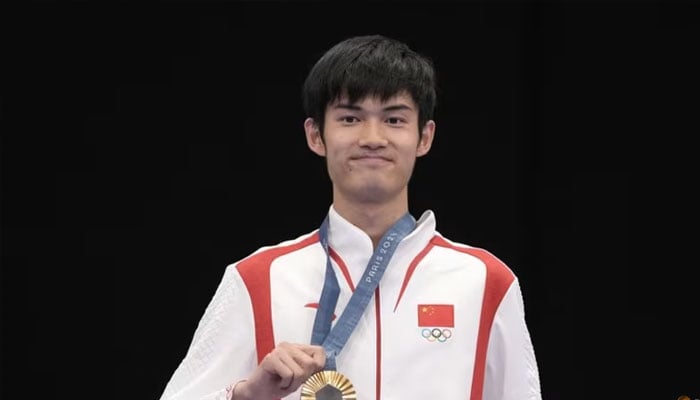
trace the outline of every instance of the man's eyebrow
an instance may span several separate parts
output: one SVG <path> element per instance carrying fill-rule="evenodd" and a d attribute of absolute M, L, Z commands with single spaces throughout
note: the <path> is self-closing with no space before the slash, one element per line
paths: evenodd
<path fill-rule="evenodd" d="M 413 108 L 408 105 L 402 103 L 398 103 L 400 104 L 391 105 L 384 108 L 384 111 L 392 111 L 409 110 L 413 110 L 411 109 Z"/>
<path fill-rule="evenodd" d="M 334 105 L 333 104 L 332 108 L 339 109 L 344 109 L 356 111 L 363 111 L 362 107 L 355 104 L 347 103 L 338 103 Z M 393 105 L 390 105 L 383 108 L 382 111 L 393 111 L 408 110 L 412 110 L 411 106 L 401 103 Z"/>
<path fill-rule="evenodd" d="M 359 106 L 354 104 L 346 103 L 338 103 L 334 105 L 333 104 L 332 108 L 339 109 L 345 109 L 359 111 L 363 109 Z"/>

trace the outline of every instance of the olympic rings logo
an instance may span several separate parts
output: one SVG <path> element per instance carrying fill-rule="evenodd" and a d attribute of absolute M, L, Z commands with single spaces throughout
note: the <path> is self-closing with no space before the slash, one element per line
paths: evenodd
<path fill-rule="evenodd" d="M 448 340 L 452 335 L 452 330 L 445 328 L 446 329 L 432 328 L 425 328 L 421 330 L 421 336 L 430 342 L 444 342 Z"/>

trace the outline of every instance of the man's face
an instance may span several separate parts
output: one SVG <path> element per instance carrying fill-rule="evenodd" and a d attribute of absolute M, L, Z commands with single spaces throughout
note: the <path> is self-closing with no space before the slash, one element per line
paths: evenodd
<path fill-rule="evenodd" d="M 416 158 L 427 153 L 431 145 L 434 131 L 434 121 L 429 121 L 419 134 L 417 105 L 409 94 L 401 93 L 383 102 L 378 97 L 366 97 L 353 104 L 343 97 L 327 106 L 325 117 L 325 127 L 322 142 L 319 133 L 309 135 L 314 122 L 307 121 L 307 139 L 312 150 L 326 159 L 329 175 L 333 183 L 334 197 L 350 202 L 379 203 L 390 201 L 400 195 L 407 196 L 407 185 L 412 173 Z"/>

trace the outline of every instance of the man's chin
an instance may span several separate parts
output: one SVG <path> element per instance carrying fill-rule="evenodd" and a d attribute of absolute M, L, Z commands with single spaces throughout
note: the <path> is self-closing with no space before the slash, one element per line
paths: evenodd
<path fill-rule="evenodd" d="M 392 192 L 387 190 L 386 185 L 377 184 L 373 185 L 366 184 L 359 188 L 354 191 L 355 195 L 353 196 L 357 201 L 367 203 L 382 203 L 387 201 L 391 196 Z"/>

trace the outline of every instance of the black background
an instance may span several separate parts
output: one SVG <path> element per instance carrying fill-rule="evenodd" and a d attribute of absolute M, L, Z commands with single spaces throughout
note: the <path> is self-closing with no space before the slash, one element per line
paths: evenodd
<path fill-rule="evenodd" d="M 49 397 L 123 399 L 157 399 L 180 360 L 226 266 L 258 248 L 316 229 L 330 203 L 330 188 L 321 159 L 306 149 L 299 89 L 309 67 L 331 45 L 349 35 L 379 33 L 400 38 L 435 61 L 440 85 L 436 141 L 430 154 L 419 161 L 411 187 L 411 210 L 417 215 L 429 207 L 437 213 L 439 231 L 451 239 L 486 248 L 502 258 L 520 276 L 545 399 L 675 399 L 684 394 L 700 399 L 700 354 L 697 336 L 696 244 L 697 126 L 699 16 L 697 4 L 653 2 L 223 2 L 40 2 L 2 9 L 2 396 L 7 399 Z"/>

